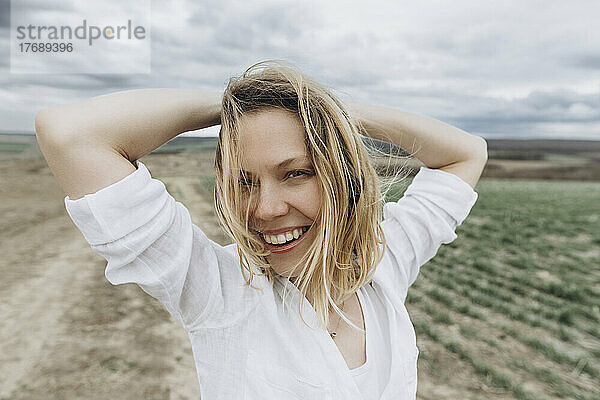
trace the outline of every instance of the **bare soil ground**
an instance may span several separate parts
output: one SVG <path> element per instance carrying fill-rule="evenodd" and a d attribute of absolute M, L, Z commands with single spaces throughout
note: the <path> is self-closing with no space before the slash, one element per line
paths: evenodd
<path fill-rule="evenodd" d="M 0 227 L 0 273 L 3 278 L 0 283 L 0 399 L 194 399 L 200 396 L 190 343 L 183 328 L 169 316 L 159 303 L 134 285 L 112 286 L 104 277 L 105 260 L 94 253 L 70 219 L 64 207 L 64 195 L 44 161 L 17 160 L 0 164 Z M 177 156 L 147 156 L 142 161 L 177 194 L 176 198 L 188 206 L 197 224 L 216 240 L 223 242 L 224 237 L 214 219 L 210 198 L 200 185 L 193 185 L 193 177 L 176 174 L 200 166 L 201 160 L 192 161 L 187 165 Z M 199 192 L 187 193 L 188 188 L 198 188 Z"/>

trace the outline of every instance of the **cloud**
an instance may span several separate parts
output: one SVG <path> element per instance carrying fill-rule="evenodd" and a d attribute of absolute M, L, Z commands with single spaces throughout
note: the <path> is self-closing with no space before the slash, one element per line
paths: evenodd
<path fill-rule="evenodd" d="M 10 28 L 10 0 L 0 0 L 0 31 L 3 31 L 2 32 L 6 29 Z"/>
<path fill-rule="evenodd" d="M 451 6 L 445 1 L 409 2 L 333 0 L 326 2 L 260 0 L 208 1 L 177 0 L 166 2 L 154 0 L 152 4 L 152 74 L 10 75 L 6 56 L 0 62 L 0 85 L 10 92 L 1 96 L 0 111 L 19 110 L 10 124 L 28 126 L 28 121 L 17 121 L 30 107 L 55 102 L 65 102 L 113 91 L 142 87 L 178 87 L 222 90 L 230 77 L 241 73 L 250 65 L 265 59 L 279 58 L 289 60 L 310 76 L 331 88 L 342 98 L 388 106 L 436 118 L 482 136 L 541 137 L 545 135 L 600 139 L 600 56 L 600 35 L 595 34 L 600 3 L 574 0 L 566 7 L 562 1 L 548 0 L 542 5 L 508 0 L 493 6 L 473 0 L 455 0 Z M 48 12 L 59 11 L 55 3 L 37 0 L 39 8 Z M 0 13 L 0 28 L 10 25 L 5 13 Z M 0 0 L 0 10 L 8 5 L 8 0 Z"/>
<path fill-rule="evenodd" d="M 45 75 L 37 79 L 35 83 L 31 83 L 31 78 L 29 74 L 18 75 L 14 74 L 0 77 L 0 83 L 7 86 L 10 85 L 14 91 L 25 90 L 37 87 L 41 87 L 49 89 L 58 88 L 64 90 L 88 94 L 92 91 L 104 91 L 112 88 L 117 89 L 137 86 L 138 82 L 135 75 L 101 74 L 70 74 L 68 75 L 64 74 Z"/>
<path fill-rule="evenodd" d="M 596 70 L 600 71 L 600 54 L 597 53 L 593 54 L 584 54 L 578 55 L 573 58 L 566 61 L 565 64 L 583 68 L 583 69 L 587 69 Z"/>

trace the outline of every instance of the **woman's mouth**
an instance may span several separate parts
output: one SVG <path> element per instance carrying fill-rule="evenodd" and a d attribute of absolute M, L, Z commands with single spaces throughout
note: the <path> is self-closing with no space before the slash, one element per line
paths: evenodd
<path fill-rule="evenodd" d="M 263 244 L 273 253 L 282 253 L 290 250 L 302 241 L 306 233 L 310 229 L 310 225 L 293 230 L 275 235 L 265 235 L 259 232 L 259 235 L 263 241 Z"/>

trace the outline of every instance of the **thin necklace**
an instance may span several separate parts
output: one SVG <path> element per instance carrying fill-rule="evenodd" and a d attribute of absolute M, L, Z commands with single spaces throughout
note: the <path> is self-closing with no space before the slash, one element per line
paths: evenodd
<path fill-rule="evenodd" d="M 336 326 L 336 327 L 333 332 L 330 332 L 330 335 L 332 339 L 336 337 L 336 331 L 339 326 L 339 322 L 340 323 L 342 318 L 340 317 Z M 342 313 L 344 307 L 345 301 L 344 301 L 342 305 Z"/>

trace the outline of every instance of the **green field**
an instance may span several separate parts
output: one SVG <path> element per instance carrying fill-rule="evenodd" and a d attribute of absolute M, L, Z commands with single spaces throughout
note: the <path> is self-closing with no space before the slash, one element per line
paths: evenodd
<path fill-rule="evenodd" d="M 0 142 L 0 153 L 19 153 L 31 147 L 31 144 L 27 143 L 18 143 Z"/>
<path fill-rule="evenodd" d="M 463 225 L 457 228 L 458 238 L 451 244 L 442 246 L 436 257 L 421 268 L 420 276 L 409 291 L 407 306 L 414 325 L 421 350 L 418 368 L 429 368 L 430 373 L 451 385 L 452 371 L 437 371 L 439 361 L 428 357 L 427 343 L 437 343 L 464 362 L 482 382 L 510 398 L 529 399 L 563 398 L 568 399 L 600 399 L 600 183 L 528 181 L 493 179 L 483 179 L 476 186 L 479 198 Z"/>

